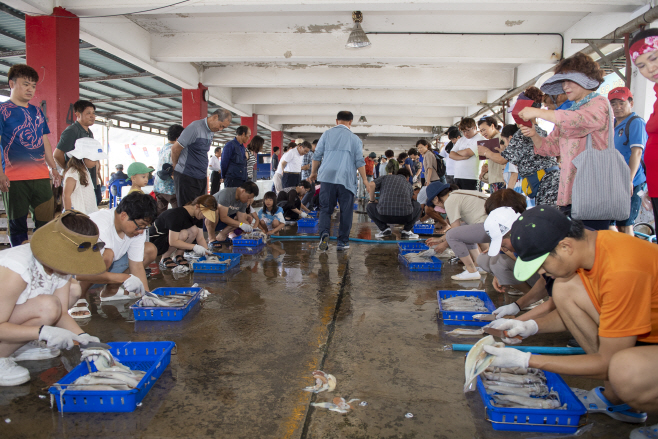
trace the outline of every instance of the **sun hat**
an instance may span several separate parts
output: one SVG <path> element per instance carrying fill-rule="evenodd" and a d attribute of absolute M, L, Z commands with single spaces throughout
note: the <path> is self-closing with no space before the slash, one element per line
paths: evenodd
<path fill-rule="evenodd" d="M 94 161 L 107 159 L 108 155 L 104 153 L 100 142 L 92 138 L 87 137 L 83 138 L 80 138 L 76 140 L 74 149 L 68 152 L 67 154 L 78 159 L 86 159 Z"/>
<path fill-rule="evenodd" d="M 160 171 L 157 171 L 157 176 L 162 180 L 167 180 L 171 179 L 171 175 L 173 170 L 173 166 L 172 165 L 168 163 L 164 163 Z"/>
<path fill-rule="evenodd" d="M 629 98 L 633 99 L 633 96 L 630 90 L 626 87 L 619 87 L 612 89 L 608 94 L 608 100 L 611 101 L 614 99 L 618 99 L 624 101 L 628 101 Z"/>
<path fill-rule="evenodd" d="M 488 255 L 492 257 L 499 255 L 503 238 L 511 229 L 513 224 L 518 218 L 521 215 L 509 207 L 501 207 L 491 211 L 484 223 L 485 231 L 491 239 Z"/>
<path fill-rule="evenodd" d="M 524 212 L 513 225 L 511 230 L 512 236 L 512 244 L 518 256 L 514 268 L 514 277 L 520 281 L 524 281 L 531 277 L 541 266 L 549 255 L 568 234 L 571 228 L 571 220 L 560 211 L 549 205 L 539 205 Z"/>
<path fill-rule="evenodd" d="M 427 186 L 426 195 L 427 199 L 426 204 L 433 206 L 433 201 L 436 196 L 444 190 L 450 187 L 450 184 L 439 182 L 441 181 L 437 181 L 432 183 Z"/>
<path fill-rule="evenodd" d="M 216 211 L 203 206 L 200 206 L 201 214 L 202 212 L 203 216 L 211 222 L 214 223 L 216 222 Z"/>
<path fill-rule="evenodd" d="M 85 235 L 74 232 L 69 229 L 62 223 L 62 219 L 69 215 L 80 215 L 86 218 L 90 217 L 76 210 L 67 210 L 60 216 L 35 231 L 30 242 L 30 247 L 34 256 L 41 264 L 54 270 L 73 275 L 96 275 L 106 271 L 106 266 L 100 251 L 105 244 L 98 241 L 99 234 Z"/>
<path fill-rule="evenodd" d="M 134 162 L 128 167 L 127 174 L 130 177 L 140 174 L 148 174 L 153 171 L 154 171 L 154 168 L 146 166 L 146 165 L 140 162 Z"/>
<path fill-rule="evenodd" d="M 591 78 L 584 74 L 579 72 L 566 72 L 556 74 L 546 80 L 540 89 L 543 92 L 550 95 L 559 95 L 565 93 L 562 86 L 563 81 L 568 80 L 578 84 L 585 89 L 592 90 L 596 89 L 600 86 L 600 82 Z"/>

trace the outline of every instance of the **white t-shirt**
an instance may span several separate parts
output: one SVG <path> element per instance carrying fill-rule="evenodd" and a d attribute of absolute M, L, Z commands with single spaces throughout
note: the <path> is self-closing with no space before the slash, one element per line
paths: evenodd
<path fill-rule="evenodd" d="M 79 172 L 75 169 L 72 168 L 68 170 L 64 176 L 64 182 L 63 187 L 66 191 L 67 181 L 68 178 L 72 178 L 76 183 L 75 187 L 71 195 L 71 204 L 72 208 L 84 213 L 88 215 L 98 211 L 94 189 L 89 171 L 87 171 L 87 179 L 88 185 L 84 186 L 80 183 Z"/>
<path fill-rule="evenodd" d="M 480 164 L 478 153 L 477 141 L 481 140 L 485 140 L 485 138 L 479 134 L 477 134 L 469 140 L 464 135 L 457 141 L 453 147 L 452 151 L 456 152 L 471 149 L 475 154 L 466 160 L 454 160 L 454 178 L 477 180 L 479 176 Z"/>
<path fill-rule="evenodd" d="M 48 275 L 45 271 L 42 264 L 37 261 L 31 250 L 30 244 L 24 244 L 19 246 L 0 251 L 0 265 L 20 275 L 27 284 L 24 290 L 20 295 L 16 303 L 17 306 L 24 303 L 28 300 L 41 295 L 51 295 L 57 290 L 63 287 L 68 283 L 72 276 L 70 275 L 62 275 L 55 273 Z"/>
<path fill-rule="evenodd" d="M 295 147 L 283 155 L 280 162 L 286 161 L 286 168 L 281 172 L 299 173 L 301 172 L 301 168 L 304 156 L 299 154 L 298 150 L 299 149 Z"/>
<path fill-rule="evenodd" d="M 134 262 L 142 262 L 143 260 L 146 233 L 144 233 L 132 238 L 124 234 L 124 238 L 120 238 L 116 231 L 114 223 L 115 208 L 111 209 L 104 209 L 90 215 L 91 220 L 96 224 L 99 229 L 99 240 L 104 242 L 105 246 L 101 253 L 106 249 L 112 249 L 114 253 L 113 261 L 117 261 L 127 253 L 128 259 Z"/>
<path fill-rule="evenodd" d="M 455 161 L 453 159 L 449 158 L 449 153 L 446 153 L 445 147 L 444 147 L 439 154 L 440 156 L 444 158 L 444 160 L 446 167 L 446 175 L 453 176 L 454 174 L 454 165 Z"/>

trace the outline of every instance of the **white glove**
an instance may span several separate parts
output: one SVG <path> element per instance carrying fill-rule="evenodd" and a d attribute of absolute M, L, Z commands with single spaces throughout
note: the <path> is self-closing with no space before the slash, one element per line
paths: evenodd
<path fill-rule="evenodd" d="M 413 182 L 416 183 L 418 181 L 418 177 L 417 175 L 413 177 Z"/>
<path fill-rule="evenodd" d="M 300 217 L 303 218 L 307 218 L 308 216 L 308 214 L 302 211 L 300 214 Z"/>
<path fill-rule="evenodd" d="M 196 254 L 207 255 L 209 255 L 213 253 L 209 250 L 200 245 L 196 244 L 193 248 L 193 252 Z"/>
<path fill-rule="evenodd" d="M 253 227 L 251 225 L 244 223 L 240 223 L 239 227 L 242 231 L 246 233 L 250 233 L 253 231 Z"/>
<path fill-rule="evenodd" d="M 139 295 L 143 295 L 145 291 L 144 285 L 140 279 L 134 275 L 130 274 L 129 278 L 121 285 L 125 288 L 124 289 L 130 292 L 133 292 Z"/>
<path fill-rule="evenodd" d="M 86 333 L 82 333 L 77 336 L 77 340 L 80 344 L 85 345 L 86 345 L 91 342 L 99 343 L 100 341 L 99 337 L 92 336 Z"/>
<path fill-rule="evenodd" d="M 507 330 L 507 334 L 511 337 L 517 336 L 518 335 L 525 339 L 537 333 L 538 331 L 538 326 L 535 320 L 530 320 L 522 322 L 517 320 L 512 320 L 518 323 L 511 328 Z"/>
<path fill-rule="evenodd" d="M 62 348 L 71 349 L 74 345 L 74 341 L 79 341 L 78 336 L 74 333 L 68 330 L 61 328 L 50 326 L 43 326 L 40 331 L 38 341 L 46 341 L 48 347 L 60 349 Z"/>
<path fill-rule="evenodd" d="M 492 312 L 496 317 L 496 319 L 500 319 L 505 316 L 514 316 L 520 312 L 520 307 L 515 303 L 505 305 L 498 308 Z"/>
<path fill-rule="evenodd" d="M 512 348 L 500 348 L 486 344 L 483 348 L 485 352 L 496 357 L 491 365 L 492 367 L 510 368 L 517 367 L 528 368 L 531 353 L 527 352 L 523 352 Z"/>

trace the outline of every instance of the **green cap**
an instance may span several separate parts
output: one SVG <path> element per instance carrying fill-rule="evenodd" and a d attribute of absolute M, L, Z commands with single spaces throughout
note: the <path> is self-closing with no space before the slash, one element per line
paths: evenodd
<path fill-rule="evenodd" d="M 148 174 L 154 171 L 153 167 L 149 167 L 144 164 L 140 162 L 134 162 L 129 166 L 127 170 L 127 174 L 129 178 L 135 175 L 142 174 Z"/>

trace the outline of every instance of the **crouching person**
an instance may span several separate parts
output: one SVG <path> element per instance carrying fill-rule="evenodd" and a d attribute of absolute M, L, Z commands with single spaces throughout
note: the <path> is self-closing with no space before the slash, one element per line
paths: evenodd
<path fill-rule="evenodd" d="M 419 219 L 421 215 L 421 205 L 413 199 L 413 188 L 408 180 L 411 174 L 407 168 L 400 168 L 396 174 L 391 174 L 380 177 L 367 184 L 370 199 L 366 209 L 369 216 L 380 230 L 376 235 L 377 238 L 382 238 L 393 234 L 388 224 L 401 224 L 403 228 L 401 232 L 401 238 L 418 239 L 418 235 L 413 233 L 413 226 Z M 375 202 L 375 191 L 380 191 L 380 198 L 378 203 Z"/>
<path fill-rule="evenodd" d="M 66 312 L 79 298 L 80 289 L 71 289 L 72 275 L 96 275 L 106 270 L 100 253 L 103 243 L 98 240 L 99 235 L 98 228 L 87 216 L 77 211 L 69 210 L 59 217 L 43 226 L 35 232 L 30 242 L 0 252 L 0 281 L 4 287 L 0 291 L 0 386 L 15 386 L 29 381 L 30 375 L 26 368 L 17 365 L 15 361 L 44 359 L 58 356 L 62 348 L 71 349 L 75 341 L 83 345 L 100 340 L 85 333 Z M 41 347 L 39 341 L 47 342 L 47 348 Z"/>
<path fill-rule="evenodd" d="M 259 193 L 259 189 L 257 185 L 250 181 L 242 183 L 239 187 L 231 187 L 225 188 L 213 195 L 218 204 L 216 216 L 216 221 L 212 221 L 206 218 L 205 223 L 208 233 L 209 246 L 217 248 L 224 244 L 231 244 L 228 235 L 239 227 L 244 233 L 249 233 L 253 231 L 252 223 L 254 218 L 245 212 L 253 200 Z"/>
<path fill-rule="evenodd" d="M 311 212 L 302 202 L 303 197 L 311 190 L 311 184 L 307 181 L 303 179 L 297 186 L 284 188 L 277 194 L 277 205 L 283 209 L 284 216 L 286 220 L 295 221 L 308 217 L 308 212 Z"/>

